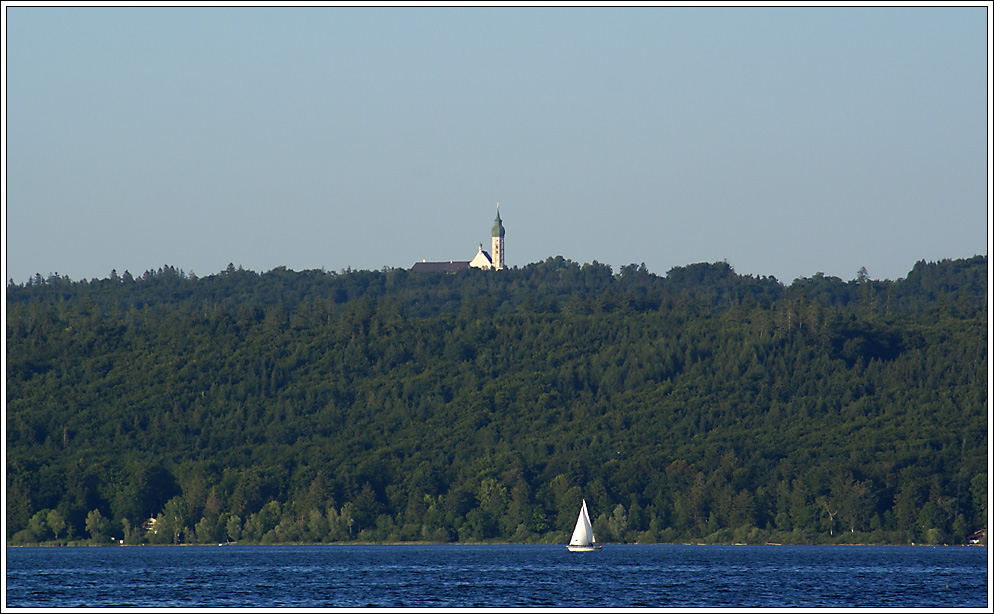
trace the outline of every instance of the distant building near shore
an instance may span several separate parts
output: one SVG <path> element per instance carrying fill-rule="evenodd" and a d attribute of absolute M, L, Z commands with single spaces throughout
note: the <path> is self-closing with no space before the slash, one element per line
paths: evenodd
<path fill-rule="evenodd" d="M 424 261 L 415 263 L 412 267 L 411 271 L 432 272 L 451 272 L 471 268 L 476 268 L 488 270 L 501 270 L 505 268 L 504 251 L 504 239 L 505 231 L 499 213 L 499 202 L 498 209 L 491 236 L 491 253 L 486 252 L 480 243 L 477 254 L 469 261 Z"/>

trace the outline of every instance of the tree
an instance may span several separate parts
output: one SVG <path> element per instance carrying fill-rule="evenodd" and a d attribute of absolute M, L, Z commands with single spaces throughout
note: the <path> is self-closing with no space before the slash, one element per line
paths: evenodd
<path fill-rule="evenodd" d="M 977 518 L 982 520 L 984 524 L 984 528 L 986 528 L 988 515 L 988 499 L 987 495 L 988 489 L 987 473 L 980 473 L 974 477 L 971 483 L 971 491 L 974 509 Z"/>
<path fill-rule="evenodd" d="M 830 536 L 834 536 L 835 517 L 838 513 L 837 509 L 833 507 L 825 496 L 820 496 L 815 500 L 822 509 L 823 513 L 828 517 L 828 527 Z"/>
<path fill-rule="evenodd" d="M 227 520 L 225 525 L 226 535 L 229 540 L 237 542 L 240 539 L 242 530 L 242 523 L 241 518 L 237 515 L 231 515 Z"/>
<path fill-rule="evenodd" d="M 105 541 L 108 527 L 108 522 L 97 508 L 89 512 L 86 518 L 86 530 L 90 533 L 93 543 L 99 543 Z"/>
<path fill-rule="evenodd" d="M 181 495 L 177 495 L 168 501 L 165 505 L 157 525 L 159 532 L 172 542 L 167 543 L 179 544 L 181 536 L 186 529 L 185 523 L 188 512 L 188 505 L 186 499 Z"/>
<path fill-rule="evenodd" d="M 49 511 L 46 519 L 48 526 L 53 532 L 56 540 L 58 540 L 60 532 L 66 527 L 66 522 L 63 516 L 55 509 Z"/>
<path fill-rule="evenodd" d="M 756 524 L 755 515 L 755 501 L 752 495 L 743 488 L 734 498 L 732 502 L 731 511 L 730 526 L 733 528 L 744 526 L 753 526 Z"/>
<path fill-rule="evenodd" d="M 50 510 L 41 510 L 32 516 L 28 524 L 27 530 L 29 535 L 29 541 L 35 541 L 39 542 L 47 539 L 50 531 L 50 529 L 47 524 L 47 517 Z"/>
<path fill-rule="evenodd" d="M 625 538 L 628 528 L 628 518 L 624 506 L 619 503 L 614 508 L 610 517 L 608 518 L 607 525 L 609 529 L 609 534 L 616 542 L 623 543 L 627 540 Z"/>
<path fill-rule="evenodd" d="M 865 483 L 854 479 L 850 472 L 846 471 L 834 478 L 831 487 L 832 505 L 837 508 L 841 521 L 853 532 L 858 528 L 865 531 L 875 508 L 870 496 L 870 487 Z"/>

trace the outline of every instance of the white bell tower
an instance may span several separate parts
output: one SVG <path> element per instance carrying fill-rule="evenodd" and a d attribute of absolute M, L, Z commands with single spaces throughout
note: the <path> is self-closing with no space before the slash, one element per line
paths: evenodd
<path fill-rule="evenodd" d="M 504 251 L 504 241 L 505 231 L 499 213 L 499 202 L 497 205 L 497 214 L 492 231 L 492 248 L 491 252 L 493 267 L 497 271 L 505 268 Z"/>

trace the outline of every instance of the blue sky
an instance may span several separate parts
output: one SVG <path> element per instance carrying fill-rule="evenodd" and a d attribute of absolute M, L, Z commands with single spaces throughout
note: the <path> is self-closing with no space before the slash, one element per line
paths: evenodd
<path fill-rule="evenodd" d="M 13 6 L 5 5 L 5 278 L 20 283 L 37 273 L 88 279 L 170 265 L 203 276 L 236 264 L 254 271 L 402 267 L 426 260 L 469 260 L 489 238 L 498 202 L 506 230 L 506 263 L 518 267 L 559 255 L 580 263 L 645 264 L 653 274 L 696 262 L 728 261 L 740 274 L 774 276 L 784 283 L 819 272 L 852 280 L 863 266 L 874 279 L 901 279 L 917 261 L 987 255 L 990 241 L 990 11 L 986 5 L 953 8 L 551 7 L 66 8 Z"/>

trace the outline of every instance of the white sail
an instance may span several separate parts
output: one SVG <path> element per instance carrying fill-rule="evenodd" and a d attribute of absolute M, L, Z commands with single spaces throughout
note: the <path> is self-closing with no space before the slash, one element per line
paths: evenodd
<path fill-rule="evenodd" d="M 591 548 L 596 541 L 593 532 L 586 506 L 584 499 L 580 511 L 569 545 L 571 547 Z"/>

